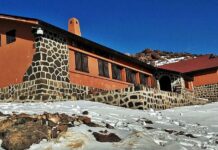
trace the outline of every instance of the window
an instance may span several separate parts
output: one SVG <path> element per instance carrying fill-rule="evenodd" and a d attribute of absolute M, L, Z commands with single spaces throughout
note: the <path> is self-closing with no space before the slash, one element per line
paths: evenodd
<path fill-rule="evenodd" d="M 140 73 L 139 75 L 140 79 L 140 84 L 147 85 L 147 82 L 148 76 L 144 74 Z"/>
<path fill-rule="evenodd" d="M 104 61 L 99 59 L 98 62 L 99 74 L 100 76 L 109 77 L 109 71 L 108 66 L 108 62 Z"/>
<path fill-rule="evenodd" d="M 130 83 L 136 84 L 136 72 L 132 70 L 126 68 L 126 81 Z"/>
<path fill-rule="evenodd" d="M 88 65 L 88 56 L 82 53 L 76 52 L 75 53 L 75 58 L 76 70 L 85 72 L 89 72 Z"/>
<path fill-rule="evenodd" d="M 120 66 L 113 64 L 112 65 L 112 78 L 117 80 L 121 80 L 121 74 L 122 68 Z"/>
<path fill-rule="evenodd" d="M 16 30 L 12 30 L 7 32 L 6 33 L 6 43 L 8 44 L 12 43 L 16 41 Z"/>

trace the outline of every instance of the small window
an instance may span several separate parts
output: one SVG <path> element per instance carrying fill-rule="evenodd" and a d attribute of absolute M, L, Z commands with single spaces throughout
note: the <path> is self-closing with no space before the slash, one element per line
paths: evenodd
<path fill-rule="evenodd" d="M 109 71 L 108 66 L 108 62 L 104 61 L 99 59 L 98 61 L 99 75 L 102 76 L 110 78 L 109 77 Z"/>
<path fill-rule="evenodd" d="M 136 84 L 136 72 L 130 69 L 127 69 L 126 67 L 126 81 L 130 83 Z"/>
<path fill-rule="evenodd" d="M 148 80 L 148 76 L 144 74 L 141 73 L 139 74 L 140 78 L 140 84 L 147 85 L 148 83 L 147 84 Z"/>
<path fill-rule="evenodd" d="M 119 65 L 112 64 L 112 78 L 117 80 L 121 80 L 121 75 L 122 67 L 118 66 Z"/>
<path fill-rule="evenodd" d="M 75 58 L 76 70 L 85 72 L 89 72 L 88 65 L 88 56 L 82 53 L 76 52 L 75 53 Z"/>
<path fill-rule="evenodd" d="M 6 33 L 6 43 L 8 44 L 12 43 L 16 41 L 16 30 L 12 30 L 7 32 Z"/>

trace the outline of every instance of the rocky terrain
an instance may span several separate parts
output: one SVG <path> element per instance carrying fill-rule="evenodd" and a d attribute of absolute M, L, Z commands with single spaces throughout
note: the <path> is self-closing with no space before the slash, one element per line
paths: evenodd
<path fill-rule="evenodd" d="M 112 125 L 106 124 L 104 126 L 91 122 L 91 119 L 85 115 L 88 115 L 88 111 L 84 111 L 82 116 L 74 115 L 68 115 L 64 113 L 55 113 L 53 114 L 44 112 L 42 115 L 31 115 L 24 113 L 17 114 L 13 113 L 12 115 L 8 114 L 4 114 L 0 112 L 0 114 L 2 121 L 0 121 L 0 138 L 2 141 L 1 147 L 7 150 L 21 150 L 29 148 L 33 144 L 37 144 L 44 139 L 50 141 L 54 139 L 58 138 L 65 134 L 69 127 L 74 128 L 72 127 L 78 126 L 83 124 L 90 127 L 99 127 L 113 129 Z M 122 140 L 114 133 L 110 133 L 106 130 L 97 132 L 93 132 L 89 130 L 93 135 L 97 141 L 102 142 L 118 142 Z M 81 146 L 81 143 L 75 142 L 69 147 L 73 148 L 77 148 Z"/>
<path fill-rule="evenodd" d="M 141 52 L 131 55 L 132 57 L 136 58 L 141 61 L 152 65 L 154 66 L 158 66 L 171 63 L 176 62 L 183 60 L 194 58 L 200 56 L 200 55 L 193 54 L 189 53 L 179 53 L 164 51 L 159 50 L 155 50 L 149 49 L 147 48 Z"/>
<path fill-rule="evenodd" d="M 129 149 L 134 150 L 184 150 L 218 150 L 218 103 L 212 103 L 204 105 L 180 107 L 171 109 L 156 111 L 152 109 L 144 111 L 142 110 L 135 110 L 124 108 L 88 101 L 81 100 L 79 101 L 71 101 L 47 103 L 43 102 L 33 103 L 0 103 L 1 112 L 0 119 L 0 150 L 28 149 L 31 150 L 72 150 L 70 149 L 85 150 L 101 149 L 112 150 L 125 150 Z"/>

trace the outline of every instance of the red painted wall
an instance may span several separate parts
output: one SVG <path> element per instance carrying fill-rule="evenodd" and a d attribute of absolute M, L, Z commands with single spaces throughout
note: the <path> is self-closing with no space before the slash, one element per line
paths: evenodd
<path fill-rule="evenodd" d="M 125 62 L 125 63 L 118 60 L 114 61 L 115 60 L 111 60 L 104 58 L 103 58 L 94 54 L 89 53 L 73 47 L 69 46 L 70 50 L 69 52 L 70 58 L 69 62 L 70 80 L 71 83 L 79 84 L 97 88 L 110 90 L 114 89 L 118 89 L 127 87 L 132 84 L 125 81 L 125 72 L 123 69 L 122 76 L 122 81 L 118 80 L 112 79 L 112 76 L 111 63 L 116 63 L 120 65 L 121 66 L 126 67 L 127 64 L 131 69 L 135 69 L 136 71 L 140 71 L 146 74 L 150 75 L 148 82 L 150 87 L 151 85 L 153 80 L 150 73 L 147 71 L 142 71 L 142 69 L 140 68 L 136 68 L 136 66 L 133 66 L 127 62 Z M 88 61 L 89 73 L 82 72 L 75 70 L 75 51 L 83 52 L 84 53 L 88 55 Z M 109 72 L 110 78 L 102 77 L 97 74 L 99 74 L 98 69 L 98 58 L 103 59 L 109 62 Z M 139 83 L 139 79 L 138 74 L 136 75 L 137 83 Z"/>
<path fill-rule="evenodd" d="M 33 47 L 33 36 L 31 32 L 31 25 L 27 23 L 23 22 L 4 20 L 5 19 L 0 19 L 0 33 L 1 37 L 0 58 L 0 87 L 4 87 L 13 84 L 20 83 L 23 81 L 23 77 L 26 71 L 31 64 L 32 62 L 32 58 L 35 51 Z M 6 37 L 5 33 L 8 31 L 12 30 L 16 28 L 16 42 L 8 44 L 7 46 L 6 42 Z"/>
<path fill-rule="evenodd" d="M 203 85 L 210 84 L 218 83 L 218 71 L 217 69 L 213 69 L 211 70 L 203 71 L 200 73 L 195 74 L 194 77 L 193 85 L 195 86 L 199 86 Z"/>

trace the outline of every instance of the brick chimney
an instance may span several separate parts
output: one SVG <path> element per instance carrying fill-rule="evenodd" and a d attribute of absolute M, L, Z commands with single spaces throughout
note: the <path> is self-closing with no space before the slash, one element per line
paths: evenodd
<path fill-rule="evenodd" d="M 72 19 L 69 19 L 68 26 L 68 31 L 79 36 L 81 36 L 80 27 L 78 19 L 74 18 L 70 18 Z"/>

